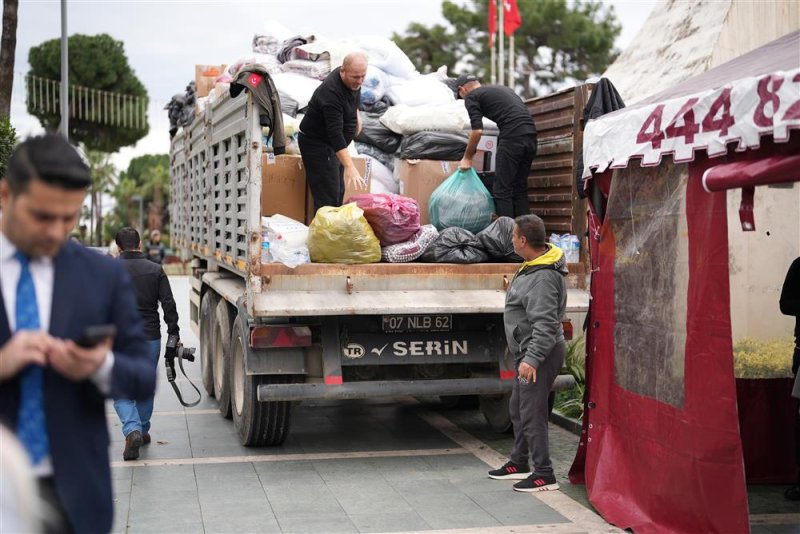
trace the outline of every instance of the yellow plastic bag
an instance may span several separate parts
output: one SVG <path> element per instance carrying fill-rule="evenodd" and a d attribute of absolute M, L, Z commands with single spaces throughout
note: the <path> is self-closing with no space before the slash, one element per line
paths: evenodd
<path fill-rule="evenodd" d="M 362 210 L 354 202 L 340 207 L 324 206 L 318 210 L 309 227 L 308 245 L 311 261 L 315 263 L 333 263 L 358 264 L 379 262 L 381 258 L 381 250 L 379 241 L 363 214 Z"/>

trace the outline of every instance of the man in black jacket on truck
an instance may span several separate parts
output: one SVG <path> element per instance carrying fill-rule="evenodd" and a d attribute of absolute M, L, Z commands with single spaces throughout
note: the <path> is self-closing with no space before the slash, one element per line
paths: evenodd
<path fill-rule="evenodd" d="M 157 368 L 161 346 L 158 307 L 160 301 L 170 338 L 174 335 L 176 342 L 167 344 L 167 356 L 176 351 L 177 341 L 179 335 L 178 314 L 169 281 L 161 265 L 153 262 L 141 251 L 141 240 L 138 231 L 130 227 L 124 227 L 117 232 L 115 240 L 120 250 L 120 258 L 129 274 L 135 290 L 139 312 L 144 323 L 145 336 L 148 341 L 149 355 L 154 369 Z M 122 430 L 125 437 L 124 460 L 136 460 L 139 456 L 139 448 L 151 442 L 149 431 L 153 405 L 153 394 L 148 400 L 139 402 L 126 399 L 115 399 L 114 406 L 123 426 Z"/>
<path fill-rule="evenodd" d="M 495 204 L 497 215 L 515 218 L 530 213 L 528 197 L 528 177 L 533 159 L 537 150 L 537 138 L 535 125 L 532 116 L 524 103 L 510 88 L 496 85 L 483 86 L 475 75 L 468 74 L 458 77 L 456 84 L 459 97 L 464 99 L 471 123 L 471 132 L 465 152 L 459 166 L 463 170 L 469 169 L 483 131 L 483 116 L 497 123 L 499 130 L 495 172 L 492 194 Z"/>
<path fill-rule="evenodd" d="M 354 187 L 363 181 L 346 148 L 359 132 L 361 127 L 358 111 L 361 86 L 365 78 L 367 69 L 367 56 L 359 51 L 345 55 L 342 66 L 333 70 L 316 90 L 309 102 L 308 109 L 300 125 L 299 146 L 307 179 L 314 201 L 314 212 L 323 206 L 342 206 L 345 182 Z"/>

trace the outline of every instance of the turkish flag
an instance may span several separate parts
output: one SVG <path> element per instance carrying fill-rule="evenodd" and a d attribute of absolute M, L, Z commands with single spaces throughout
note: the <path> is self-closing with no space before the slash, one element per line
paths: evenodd
<path fill-rule="evenodd" d="M 496 4 L 496 0 L 489 0 L 488 11 L 488 21 L 489 43 L 490 47 L 494 46 L 494 42 L 497 31 L 497 21 Z"/>
<path fill-rule="evenodd" d="M 504 12 L 504 33 L 508 36 L 512 35 L 521 25 L 522 23 L 516 0 L 503 0 Z"/>

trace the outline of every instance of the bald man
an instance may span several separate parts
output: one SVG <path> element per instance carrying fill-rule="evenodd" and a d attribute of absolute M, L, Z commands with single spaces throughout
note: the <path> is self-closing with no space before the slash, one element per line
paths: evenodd
<path fill-rule="evenodd" d="M 360 89 L 366 75 L 368 60 L 364 53 L 356 52 L 345 56 L 342 66 L 333 70 L 313 94 L 300 126 L 299 145 L 308 183 L 314 200 L 315 213 L 322 206 L 341 206 L 346 182 L 350 187 L 364 182 L 346 148 L 361 129 L 358 107 L 360 99 Z"/>

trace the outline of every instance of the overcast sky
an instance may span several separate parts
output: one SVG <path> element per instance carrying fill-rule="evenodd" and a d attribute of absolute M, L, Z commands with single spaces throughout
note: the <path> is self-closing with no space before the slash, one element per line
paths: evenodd
<path fill-rule="evenodd" d="M 411 21 L 427 24 L 444 23 L 439 0 L 272 0 L 266 1 L 94 0 L 68 0 L 68 33 L 98 34 L 106 33 L 123 42 L 130 65 L 146 88 L 152 103 L 149 111 L 150 133 L 134 147 L 124 148 L 113 158 L 117 167 L 124 170 L 131 158 L 145 153 L 167 153 L 169 149 L 168 123 L 166 111 L 161 110 L 172 95 L 183 91 L 188 81 L 193 80 L 195 64 L 228 64 L 250 51 L 253 34 L 267 32 L 276 22 L 297 34 L 312 34 L 332 38 L 369 34 L 391 37 L 392 32 L 402 33 Z M 42 131 L 37 119 L 25 113 L 23 77 L 29 69 L 28 54 L 30 47 L 60 36 L 60 2 L 56 0 L 19 0 L 14 92 L 10 119 L 20 138 Z M 621 51 L 635 37 L 657 0 L 605 0 L 614 7 L 623 28 L 616 45 Z"/>

